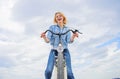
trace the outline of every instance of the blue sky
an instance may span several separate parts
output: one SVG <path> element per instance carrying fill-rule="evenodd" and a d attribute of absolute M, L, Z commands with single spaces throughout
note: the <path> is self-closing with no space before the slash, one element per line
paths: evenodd
<path fill-rule="evenodd" d="M 118 77 L 120 77 L 120 72 L 119 74 L 120 68 L 120 33 L 120 28 L 119 24 L 120 18 L 120 1 L 118 0 L 73 0 L 75 1 L 63 0 L 60 1 L 56 0 L 0 0 L 0 79 L 6 79 L 10 78 L 15 79 L 44 79 L 44 71 L 46 67 L 48 57 L 50 49 L 51 49 L 50 45 L 45 43 L 44 40 L 39 37 L 41 32 L 42 32 L 49 28 L 49 26 L 53 24 L 53 17 L 55 12 L 60 11 L 64 13 L 67 18 L 68 21 L 67 26 L 79 29 L 84 33 L 78 37 L 74 42 L 74 43 L 69 45 L 69 48 L 71 53 L 73 73 L 74 73 L 76 79 L 110 79 Z"/>

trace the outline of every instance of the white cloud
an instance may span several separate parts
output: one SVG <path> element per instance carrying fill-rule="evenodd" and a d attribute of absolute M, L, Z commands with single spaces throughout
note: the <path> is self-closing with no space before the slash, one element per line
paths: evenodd
<path fill-rule="evenodd" d="M 7 77 L 12 77 L 13 75 L 13 79 L 16 79 L 18 77 L 23 78 L 27 78 L 31 75 L 35 75 L 33 76 L 31 76 L 30 79 L 43 77 L 45 76 L 41 76 L 45 74 L 43 73 L 45 69 L 47 62 L 47 60 L 46 62 L 50 49 L 49 45 L 48 47 L 46 43 L 44 43 L 44 41 L 40 39 L 35 37 L 35 39 L 33 36 L 33 38 L 26 40 L 25 40 L 20 43 L 7 43 L 3 45 L 4 44 L 0 45 L 5 47 L 2 48 L 7 48 L 2 50 L 3 52 L 4 50 L 3 54 L 5 51 L 6 49 L 6 52 L 5 56 L 8 55 L 6 56 L 12 60 L 14 65 L 12 67 L 8 68 L 7 68 L 4 70 L 9 72 L 2 72 L 3 75 L 4 73 L 3 77 L 5 79 L 9 78 Z M 10 46 L 10 50 L 9 48 Z M 1 55 L 2 57 L 2 54 Z M 4 54 L 3 55 L 4 57 Z"/>
<path fill-rule="evenodd" d="M 6 30 L 17 33 L 23 33 L 24 31 L 24 25 L 13 21 L 9 18 L 11 18 L 11 10 L 13 6 L 13 4 L 12 0 L 9 1 L 2 4 L 5 4 L 1 6 L 0 9 L 1 9 L 0 12 L 0 18 L 1 16 L 0 21 L 0 28 Z"/>
<path fill-rule="evenodd" d="M 114 77 L 119 77 L 119 67 L 120 69 L 119 55 L 120 51 L 114 52 L 114 49 L 116 49 L 116 43 L 113 44 L 109 46 L 102 48 L 95 48 L 95 46 L 103 42 L 104 40 L 109 39 L 114 35 L 119 32 L 118 27 L 114 28 L 113 25 L 117 25 L 116 20 L 117 15 L 116 11 L 100 9 L 94 7 L 94 9 L 87 1 L 79 0 L 75 0 L 74 2 L 66 0 L 62 1 L 56 1 L 54 2 L 45 0 L 46 1 L 42 1 L 34 0 L 36 1 L 24 0 L 8 0 L 6 1 L 2 1 L 0 8 L 0 52 L 0 57 L 9 58 L 12 63 L 13 64 L 9 67 L 0 67 L 0 71 L 1 76 L 0 78 L 6 79 L 10 78 L 15 79 L 40 79 L 44 78 L 44 71 L 47 64 L 47 61 L 50 50 L 50 45 L 44 43 L 43 39 L 39 38 L 39 34 L 44 31 L 52 24 L 53 20 L 54 12 L 57 10 L 64 12 L 65 14 L 68 18 L 68 26 L 73 26 L 74 28 L 78 28 L 82 33 L 83 31 L 83 35 L 80 35 L 79 39 L 76 39 L 74 43 L 70 45 L 69 49 L 71 54 L 72 62 L 73 69 L 75 76 L 76 79 L 110 79 Z M 47 6 L 47 8 L 42 7 L 40 6 L 45 6 L 45 2 Z M 59 2 L 59 4 L 55 6 L 56 2 Z M 50 9 L 50 11 L 47 10 Z"/>

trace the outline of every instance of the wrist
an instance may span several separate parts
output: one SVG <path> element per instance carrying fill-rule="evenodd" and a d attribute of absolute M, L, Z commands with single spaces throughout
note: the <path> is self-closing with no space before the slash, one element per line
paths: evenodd
<path fill-rule="evenodd" d="M 73 35 L 72 38 L 73 39 L 76 37 Z"/>
<path fill-rule="evenodd" d="M 45 39 L 48 37 L 44 36 L 42 37 Z"/>
<path fill-rule="evenodd" d="M 72 35 L 71 42 L 73 42 L 75 37 L 73 36 Z"/>

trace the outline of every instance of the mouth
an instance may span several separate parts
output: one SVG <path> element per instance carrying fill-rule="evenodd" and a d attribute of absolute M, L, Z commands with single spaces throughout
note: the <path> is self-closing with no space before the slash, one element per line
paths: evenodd
<path fill-rule="evenodd" d="M 63 19 L 59 18 L 56 20 L 60 21 Z"/>

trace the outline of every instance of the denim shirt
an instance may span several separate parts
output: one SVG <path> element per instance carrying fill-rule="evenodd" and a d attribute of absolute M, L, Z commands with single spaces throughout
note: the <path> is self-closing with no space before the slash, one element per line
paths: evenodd
<path fill-rule="evenodd" d="M 47 34 L 47 38 L 50 40 L 50 44 L 54 47 L 52 48 L 55 49 L 58 47 L 59 43 L 60 40 L 58 35 L 55 35 L 50 32 L 48 32 Z M 68 43 L 72 43 L 70 40 L 71 36 L 71 32 L 70 32 L 66 33 L 66 34 L 61 36 L 61 42 L 64 49 L 66 49 L 68 47 Z M 68 27 L 64 26 L 65 27 L 61 28 L 57 25 L 54 25 L 50 26 L 49 30 L 53 31 L 55 33 L 64 33 L 69 30 Z"/>

